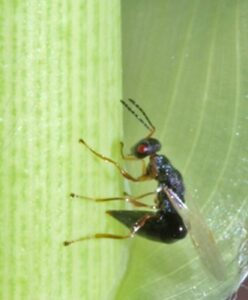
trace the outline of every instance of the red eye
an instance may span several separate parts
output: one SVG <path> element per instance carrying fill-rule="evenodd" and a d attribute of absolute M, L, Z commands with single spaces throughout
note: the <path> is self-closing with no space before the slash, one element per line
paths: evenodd
<path fill-rule="evenodd" d="M 146 145 L 142 144 L 138 146 L 137 151 L 138 153 L 142 154 L 146 153 L 148 149 Z"/>

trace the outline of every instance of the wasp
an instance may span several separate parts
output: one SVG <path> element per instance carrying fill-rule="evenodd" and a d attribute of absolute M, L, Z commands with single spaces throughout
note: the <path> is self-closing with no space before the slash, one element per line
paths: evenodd
<path fill-rule="evenodd" d="M 211 232 L 208 228 L 203 218 L 197 210 L 189 209 L 185 202 L 185 187 L 182 174 L 177 170 L 166 156 L 158 153 L 161 149 L 161 142 L 153 137 L 156 129 L 143 109 L 133 99 L 128 99 L 128 102 L 121 100 L 121 102 L 128 111 L 133 114 L 138 121 L 148 130 L 148 135 L 136 143 L 131 149 L 131 153 L 127 156 L 123 152 L 124 143 L 121 143 L 121 155 L 124 160 L 141 160 L 143 165 L 141 174 L 136 178 L 119 165 L 119 163 L 99 153 L 93 149 L 82 139 L 78 141 L 99 158 L 114 165 L 119 171 L 124 178 L 134 182 L 142 182 L 148 180 L 154 180 L 158 183 L 155 191 L 136 196 L 125 194 L 119 197 L 105 198 L 96 198 L 77 195 L 72 192 L 71 197 L 82 198 L 97 202 L 102 202 L 118 200 L 122 200 L 130 203 L 135 207 L 143 208 L 144 206 L 147 210 L 109 210 L 105 212 L 115 218 L 129 229 L 129 233 L 125 235 L 120 235 L 108 233 L 98 233 L 73 240 L 69 240 L 64 242 L 65 247 L 76 242 L 91 239 L 105 238 L 116 239 L 125 239 L 134 237 L 136 234 L 150 240 L 169 244 L 185 238 L 188 232 L 203 263 L 217 279 L 223 280 L 225 276 L 225 270 L 223 261 Z M 152 195 L 155 196 L 154 205 L 149 205 L 140 200 Z M 149 159 L 148 163 L 144 162 L 147 157 Z"/>

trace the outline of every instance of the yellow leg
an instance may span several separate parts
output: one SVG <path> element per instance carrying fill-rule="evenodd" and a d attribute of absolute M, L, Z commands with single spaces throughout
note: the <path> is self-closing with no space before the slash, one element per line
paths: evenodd
<path fill-rule="evenodd" d="M 129 160 L 136 161 L 140 161 L 142 165 L 142 174 L 146 174 L 146 167 L 145 160 L 143 159 L 138 158 L 132 155 L 125 155 L 123 151 L 124 145 L 124 143 L 122 142 L 120 142 L 121 148 L 121 156 L 123 160 Z"/>
<path fill-rule="evenodd" d="M 119 197 L 99 198 L 90 197 L 86 196 L 83 196 L 72 193 L 69 195 L 73 198 L 77 198 L 84 199 L 96 202 L 103 202 L 114 201 L 118 200 L 125 201 L 132 204 L 136 207 L 145 207 L 153 209 L 157 209 L 155 205 L 149 205 L 139 201 L 137 200 L 155 194 L 155 192 L 149 192 L 135 197 L 127 194 L 126 192 L 124 195 L 125 196 Z"/>
<path fill-rule="evenodd" d="M 144 224 L 151 218 L 155 216 L 147 214 L 141 218 L 134 224 L 132 229 L 128 235 L 118 235 L 106 233 L 98 233 L 91 235 L 83 237 L 74 240 L 70 240 L 63 242 L 64 246 L 68 246 L 74 243 L 91 239 L 107 238 L 114 239 L 125 239 L 134 237 L 134 236 L 139 229 L 144 226 Z"/>
<path fill-rule="evenodd" d="M 79 142 L 85 146 L 95 155 L 105 161 L 111 163 L 119 170 L 123 177 L 124 177 L 132 181 L 137 182 L 148 180 L 149 180 L 153 179 L 145 173 L 144 173 L 140 176 L 136 178 L 131 175 L 125 170 L 122 168 L 121 167 L 118 163 L 111 159 L 97 152 L 93 149 L 82 139 L 80 139 Z"/>

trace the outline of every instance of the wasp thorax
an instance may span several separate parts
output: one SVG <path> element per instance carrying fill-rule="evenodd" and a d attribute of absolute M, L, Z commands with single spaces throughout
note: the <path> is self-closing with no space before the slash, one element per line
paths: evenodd
<path fill-rule="evenodd" d="M 140 140 L 131 150 L 133 155 L 138 158 L 144 158 L 151 155 L 156 153 L 157 152 L 161 149 L 161 145 L 159 141 L 157 139 L 151 138 L 147 138 Z"/>

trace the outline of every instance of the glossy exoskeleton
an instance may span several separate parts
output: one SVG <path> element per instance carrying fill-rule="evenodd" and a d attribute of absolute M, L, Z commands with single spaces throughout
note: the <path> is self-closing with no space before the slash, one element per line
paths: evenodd
<path fill-rule="evenodd" d="M 187 229 L 182 219 L 171 204 L 169 200 L 167 195 L 163 189 L 163 185 L 159 187 L 162 189 L 157 193 L 156 201 L 157 203 L 157 212 L 152 212 L 136 210 L 112 210 L 106 212 L 128 227 L 132 231 L 135 224 L 145 216 L 148 216 L 145 222 L 139 229 L 136 234 L 148 239 L 159 242 L 168 243 L 172 243 L 185 237 L 187 233 Z"/>
<path fill-rule="evenodd" d="M 176 211 L 168 199 L 168 195 L 164 192 L 163 187 L 167 187 L 172 189 L 176 193 L 184 200 L 184 190 L 183 178 L 179 171 L 175 169 L 167 157 L 156 153 L 162 148 L 160 143 L 157 139 L 150 137 L 155 133 L 155 128 L 143 110 L 131 99 L 129 99 L 130 102 L 144 118 L 142 118 L 125 102 L 121 100 L 122 104 L 130 111 L 134 114 L 137 119 L 149 130 L 149 135 L 137 143 L 131 150 L 131 155 L 125 156 L 122 152 L 122 157 L 127 160 L 137 160 L 149 157 L 149 162 L 139 177 L 135 178 L 125 170 L 119 166 L 119 164 L 111 159 L 100 154 L 87 145 L 85 141 L 81 139 L 78 141 L 83 144 L 93 153 L 102 159 L 115 165 L 124 177 L 132 181 L 137 182 L 154 179 L 158 182 L 158 192 L 150 193 L 135 197 L 128 195 L 122 197 L 106 198 L 94 198 L 70 194 L 73 197 L 89 199 L 98 202 L 117 200 L 124 200 L 131 203 L 137 207 L 149 207 L 155 209 L 155 211 L 125 210 L 112 211 L 107 211 L 107 213 L 122 223 L 130 229 L 130 233 L 124 236 L 105 233 L 98 233 L 91 236 L 87 236 L 76 240 L 66 241 L 64 245 L 68 245 L 76 241 L 94 238 L 107 238 L 122 239 L 132 237 L 137 234 L 151 240 L 167 243 L 172 243 L 185 237 L 187 233 L 187 229 L 181 217 Z M 142 198 L 155 193 L 155 205 L 150 206 L 138 200 Z"/>
<path fill-rule="evenodd" d="M 166 156 L 158 153 L 161 149 L 161 145 L 159 141 L 151 136 L 155 133 L 155 128 L 142 108 L 133 100 L 129 98 L 129 105 L 121 99 L 121 103 L 149 130 L 149 135 L 142 139 L 131 148 L 131 155 L 123 155 L 123 143 L 121 143 L 121 150 L 122 158 L 126 160 L 140 160 L 143 164 L 142 172 L 140 176 L 134 177 L 124 169 L 115 161 L 108 157 L 106 157 L 92 149 L 84 140 L 80 139 L 79 142 L 88 148 L 94 155 L 112 164 L 119 170 L 123 177 L 134 182 L 140 182 L 153 179 L 157 181 L 157 188 L 155 192 L 146 193 L 139 196 L 133 196 L 126 194 L 120 197 L 104 198 L 96 198 L 77 195 L 72 192 L 71 197 L 81 198 L 91 200 L 97 202 L 102 202 L 118 200 L 123 200 L 130 203 L 136 207 L 145 207 L 153 210 L 110 210 L 106 212 L 127 227 L 131 231 L 126 235 L 119 235 L 107 233 L 98 233 L 73 240 L 65 241 L 63 245 L 67 246 L 75 242 L 91 239 L 105 238 L 120 239 L 124 239 L 132 237 L 136 234 L 141 236 L 150 240 L 166 243 L 171 243 L 183 239 L 189 231 L 192 241 L 200 256 L 204 264 L 217 279 L 224 279 L 224 266 L 213 237 L 212 234 L 198 212 L 192 212 L 185 204 L 185 189 L 182 175 L 172 164 Z M 143 198 L 155 194 L 154 205 L 149 205 L 140 201 Z M 150 158 L 146 166 L 144 159 Z"/>

